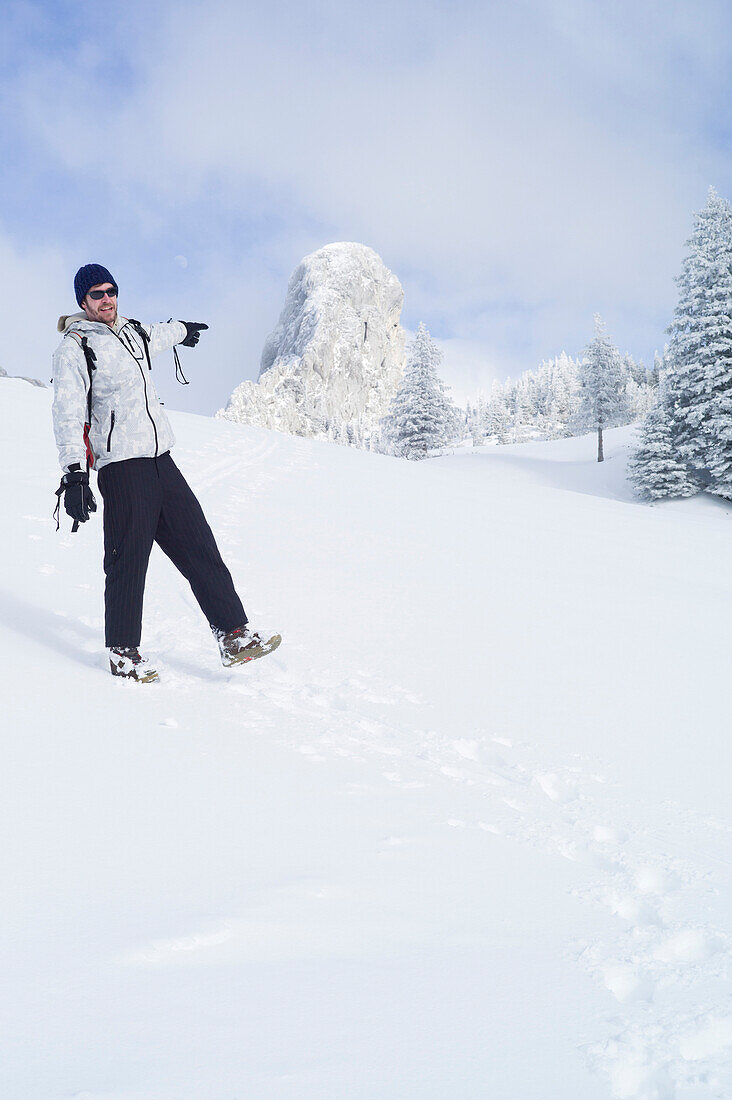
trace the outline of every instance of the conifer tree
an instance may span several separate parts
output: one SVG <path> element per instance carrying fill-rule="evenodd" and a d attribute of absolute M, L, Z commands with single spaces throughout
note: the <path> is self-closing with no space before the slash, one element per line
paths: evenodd
<path fill-rule="evenodd" d="M 628 423 L 633 423 L 644 419 L 654 405 L 657 397 L 656 389 L 645 383 L 639 384 L 632 378 L 628 378 L 625 387 L 625 403 Z"/>
<path fill-rule="evenodd" d="M 639 431 L 639 444 L 629 457 L 627 469 L 628 476 L 638 496 L 647 501 L 670 496 L 682 497 L 692 495 L 698 491 L 698 484 L 689 475 L 686 463 L 682 460 L 675 442 L 666 377 L 662 375 L 659 383 L 657 403 L 651 408 Z"/>
<path fill-rule="evenodd" d="M 531 425 L 535 419 L 535 404 L 533 400 L 533 389 L 531 372 L 525 372 L 517 381 L 513 391 L 514 442 L 522 442 L 531 437 Z"/>
<path fill-rule="evenodd" d="M 472 407 L 469 402 L 466 409 L 468 428 L 472 438 L 473 446 L 481 446 L 484 440 L 484 425 L 486 410 L 486 403 L 482 393 L 480 393 L 476 405 Z"/>
<path fill-rule="evenodd" d="M 697 486 L 726 497 L 732 497 L 732 207 L 710 187 L 707 203 L 696 217 L 694 228 L 677 282 L 681 294 L 669 330 L 670 340 L 664 359 L 669 372 L 669 394 L 675 444 Z"/>
<path fill-rule="evenodd" d="M 420 323 L 416 335 L 409 346 L 407 361 L 402 381 L 386 418 L 382 421 L 385 435 L 394 453 L 410 459 L 428 458 L 429 453 L 449 445 L 455 441 L 461 415 L 446 393 L 447 388 L 437 375 L 442 359 L 442 352 L 430 335 L 424 323 Z"/>
<path fill-rule="evenodd" d="M 494 380 L 491 391 L 490 398 L 485 408 L 483 423 L 483 437 L 497 443 L 504 443 L 508 442 L 510 435 L 509 417 L 504 394 L 504 388 L 498 380 Z"/>
<path fill-rule="evenodd" d="M 603 320 L 596 313 L 595 318 L 596 335 L 584 351 L 580 366 L 580 402 L 578 412 L 579 424 L 586 430 L 598 430 L 598 462 L 604 461 L 603 430 L 621 423 L 624 411 L 624 381 L 621 360 L 618 352 L 607 335 Z"/>

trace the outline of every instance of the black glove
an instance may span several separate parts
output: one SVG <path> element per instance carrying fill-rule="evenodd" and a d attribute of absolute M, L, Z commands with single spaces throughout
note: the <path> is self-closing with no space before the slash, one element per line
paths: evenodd
<path fill-rule="evenodd" d="M 72 533 L 77 530 L 79 524 L 87 521 L 90 517 L 90 512 L 95 512 L 97 508 L 95 499 L 89 484 L 88 473 L 80 469 L 77 464 L 73 464 L 68 473 L 64 474 L 57 495 L 64 494 L 64 506 L 67 513 L 73 520 Z"/>
<path fill-rule="evenodd" d="M 201 330 L 208 330 L 208 325 L 204 323 L 197 323 L 180 321 L 186 326 L 186 338 L 180 341 L 181 346 L 195 347 L 199 340 Z"/>

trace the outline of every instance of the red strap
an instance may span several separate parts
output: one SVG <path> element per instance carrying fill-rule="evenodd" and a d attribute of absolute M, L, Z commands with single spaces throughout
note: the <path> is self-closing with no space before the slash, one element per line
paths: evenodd
<path fill-rule="evenodd" d="M 84 423 L 83 438 L 86 450 L 87 463 L 89 467 L 94 467 L 94 455 L 91 448 L 89 438 L 90 424 Z"/>

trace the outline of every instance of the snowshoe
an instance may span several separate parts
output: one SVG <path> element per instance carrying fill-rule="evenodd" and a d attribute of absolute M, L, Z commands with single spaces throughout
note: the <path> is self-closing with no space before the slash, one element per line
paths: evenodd
<path fill-rule="evenodd" d="M 281 642 L 281 636 L 276 634 L 265 640 L 257 633 L 250 631 L 247 625 L 228 632 L 214 628 L 213 632 L 217 639 L 223 665 L 227 667 L 240 663 L 247 662 L 263 657 L 277 648 Z"/>
<path fill-rule="evenodd" d="M 157 672 L 150 662 L 141 656 L 137 647 L 114 647 L 109 649 L 110 661 L 110 668 L 113 675 L 145 683 L 158 681 L 159 677 Z"/>

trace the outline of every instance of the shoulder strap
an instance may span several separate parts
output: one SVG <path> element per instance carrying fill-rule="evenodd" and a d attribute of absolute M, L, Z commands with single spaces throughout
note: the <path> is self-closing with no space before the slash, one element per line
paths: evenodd
<path fill-rule="evenodd" d="M 94 457 L 90 445 L 89 438 L 92 416 L 92 387 L 93 373 L 96 369 L 96 354 L 89 344 L 87 337 L 75 332 L 67 332 L 65 336 L 75 338 L 79 343 L 84 354 L 89 382 L 87 390 L 87 415 L 84 430 L 84 441 L 86 450 L 87 470 L 94 464 Z"/>

